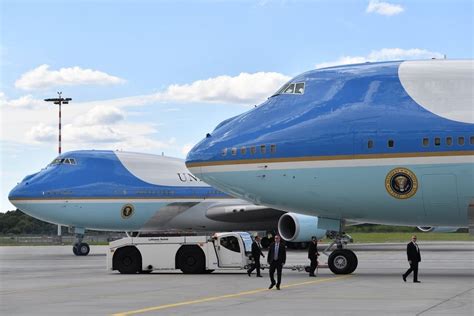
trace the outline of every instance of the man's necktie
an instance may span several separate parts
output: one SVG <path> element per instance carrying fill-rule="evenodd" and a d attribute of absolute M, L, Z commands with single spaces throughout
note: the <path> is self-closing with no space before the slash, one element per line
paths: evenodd
<path fill-rule="evenodd" d="M 276 243 L 275 246 L 274 256 L 274 260 L 277 261 L 278 259 L 279 243 Z"/>

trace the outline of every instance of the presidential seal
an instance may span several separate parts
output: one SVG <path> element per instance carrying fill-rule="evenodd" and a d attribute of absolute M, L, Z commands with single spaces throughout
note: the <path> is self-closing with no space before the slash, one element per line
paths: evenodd
<path fill-rule="evenodd" d="M 133 205 L 130 204 L 126 204 L 122 207 L 121 212 L 122 218 L 126 219 L 131 217 L 132 216 L 134 212 L 134 208 Z"/>
<path fill-rule="evenodd" d="M 388 173 L 385 180 L 385 186 L 388 193 L 392 196 L 398 199 L 407 199 L 411 197 L 416 194 L 418 187 L 418 181 L 414 173 L 408 169 L 404 168 L 395 168 Z"/>

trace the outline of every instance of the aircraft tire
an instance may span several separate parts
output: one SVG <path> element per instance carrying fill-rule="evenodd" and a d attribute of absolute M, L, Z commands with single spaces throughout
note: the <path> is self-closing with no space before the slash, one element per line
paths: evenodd
<path fill-rule="evenodd" d="M 331 271 L 335 274 L 349 274 L 355 271 L 358 265 L 358 261 L 357 257 L 354 252 L 348 249 L 337 249 L 331 253 L 328 259 L 328 265 Z"/>
<path fill-rule="evenodd" d="M 81 243 L 77 246 L 77 251 L 78 255 L 83 256 L 85 256 L 89 254 L 90 250 L 90 248 L 88 244 L 86 243 Z"/>
<path fill-rule="evenodd" d="M 205 264 L 205 256 L 201 249 L 195 246 L 183 246 L 179 251 L 177 255 L 177 261 L 178 259 L 177 266 L 182 272 L 186 274 L 195 274 L 206 273 Z"/>
<path fill-rule="evenodd" d="M 73 245 L 72 249 L 74 254 L 77 256 L 81 255 L 78 253 L 78 251 L 77 244 L 76 244 L 74 245 Z"/>
<path fill-rule="evenodd" d="M 127 247 L 120 248 L 116 251 L 113 257 L 113 265 L 116 270 L 123 274 L 134 274 L 140 272 L 142 263 L 141 262 L 142 259 L 139 251 L 136 247 L 132 246 L 125 246 Z"/>

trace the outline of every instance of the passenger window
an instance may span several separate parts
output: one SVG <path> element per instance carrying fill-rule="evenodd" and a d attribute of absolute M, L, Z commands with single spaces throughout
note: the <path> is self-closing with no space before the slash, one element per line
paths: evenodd
<path fill-rule="evenodd" d="M 260 150 L 261 154 L 265 154 L 266 152 L 266 146 L 265 145 L 261 145 L 260 148 Z"/>
<path fill-rule="evenodd" d="M 246 147 L 243 147 L 240 149 L 241 155 L 245 155 L 246 153 Z"/>
<path fill-rule="evenodd" d="M 452 144 L 452 137 L 446 137 L 446 145 L 451 146 Z"/>
<path fill-rule="evenodd" d="M 250 149 L 250 153 L 253 155 L 256 154 L 256 147 L 254 146 L 253 145 Z"/>
<path fill-rule="evenodd" d="M 436 137 L 434 142 L 435 146 L 440 146 L 441 144 L 440 138 L 438 137 Z"/>
<path fill-rule="evenodd" d="M 294 93 L 297 94 L 304 94 L 305 83 L 298 83 L 295 85 L 295 89 Z"/>
<path fill-rule="evenodd" d="M 224 148 L 222 151 L 222 156 L 226 156 L 227 154 L 227 148 Z"/>
<path fill-rule="evenodd" d="M 423 143 L 422 141 L 423 147 L 428 147 L 429 145 L 429 138 L 423 138 Z"/>
<path fill-rule="evenodd" d="M 464 139 L 464 137 L 458 137 L 458 145 L 459 145 L 463 146 L 465 142 Z"/>
<path fill-rule="evenodd" d="M 394 141 L 392 140 L 388 140 L 388 147 L 390 148 L 394 147 Z"/>
<path fill-rule="evenodd" d="M 240 252 L 240 247 L 238 241 L 238 239 L 234 236 L 231 236 L 227 237 L 222 237 L 220 240 L 220 245 L 225 248 L 231 251 L 236 252 Z"/>
<path fill-rule="evenodd" d="M 473 145 L 474 145 L 474 136 L 471 136 L 470 139 L 470 144 Z"/>
<path fill-rule="evenodd" d="M 286 94 L 293 94 L 295 89 L 295 84 L 290 84 L 285 90 L 283 93 Z"/>
<path fill-rule="evenodd" d="M 367 147 L 370 148 L 368 149 L 373 148 L 373 141 L 372 140 L 368 140 Z"/>
<path fill-rule="evenodd" d="M 232 148 L 231 151 L 231 153 L 234 157 L 237 153 L 237 148 Z"/>
<path fill-rule="evenodd" d="M 276 153 L 276 145 L 274 144 L 273 143 L 270 147 L 270 153 L 272 154 Z"/>

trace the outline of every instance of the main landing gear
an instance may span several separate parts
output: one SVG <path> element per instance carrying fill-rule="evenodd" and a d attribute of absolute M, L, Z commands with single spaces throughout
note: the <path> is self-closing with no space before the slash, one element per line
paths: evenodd
<path fill-rule="evenodd" d="M 73 253 L 77 256 L 85 256 L 89 254 L 90 250 L 90 248 L 88 244 L 84 242 L 83 241 L 85 230 L 86 229 L 80 228 L 74 228 L 74 232 L 76 236 L 76 241 L 73 246 Z"/>
<path fill-rule="evenodd" d="M 344 249 L 344 247 L 347 243 L 352 242 L 352 238 L 348 235 L 343 232 L 336 232 L 332 231 L 327 233 L 328 237 L 334 241 L 322 252 L 327 255 L 331 248 L 336 247 L 329 255 L 328 260 L 328 265 L 331 271 L 335 274 L 349 274 L 355 271 L 357 267 L 358 263 L 357 257 L 353 251 L 348 249 Z"/>

